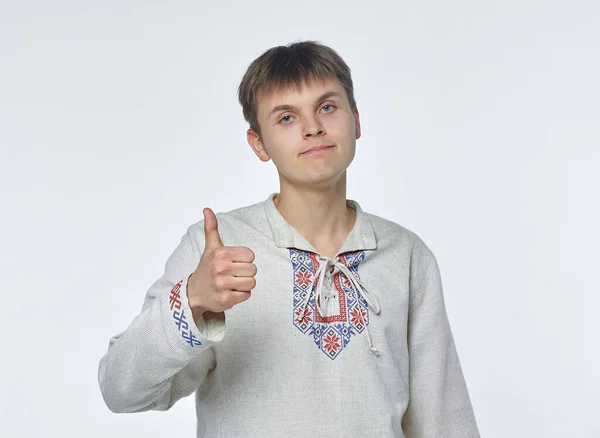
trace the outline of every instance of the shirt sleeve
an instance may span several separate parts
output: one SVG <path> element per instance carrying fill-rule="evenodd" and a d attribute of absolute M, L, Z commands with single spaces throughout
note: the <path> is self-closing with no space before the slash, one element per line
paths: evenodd
<path fill-rule="evenodd" d="M 202 383 L 209 371 L 216 366 L 213 345 L 223 338 L 225 331 L 224 314 L 207 313 L 194 322 L 187 298 L 187 281 L 198 265 L 201 254 L 191 226 L 167 261 L 163 275 L 150 287 L 145 296 L 141 312 L 136 316 L 126 330 L 110 339 L 107 351 L 99 363 L 98 378 L 102 395 L 107 406 L 112 412 L 137 412 L 151 410 L 168 410 L 180 399 L 193 393 Z"/>
<path fill-rule="evenodd" d="M 437 261 L 433 253 L 424 245 L 421 249 L 423 256 L 419 272 L 410 293 L 410 304 L 408 320 L 409 380 L 410 393 L 408 406 L 402 421 L 402 426 L 407 438 L 480 438 L 470 399 L 458 356 L 445 306 L 441 278 Z"/>

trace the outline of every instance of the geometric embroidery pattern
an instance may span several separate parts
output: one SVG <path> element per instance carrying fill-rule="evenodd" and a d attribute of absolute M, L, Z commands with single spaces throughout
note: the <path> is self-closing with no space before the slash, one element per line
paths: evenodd
<path fill-rule="evenodd" d="M 172 313 L 172 317 L 181 335 L 191 347 L 202 345 L 201 343 L 189 328 L 188 322 L 181 303 L 181 288 L 184 280 L 182 280 L 174 286 L 170 293 L 169 300 L 169 306 Z"/>
<path fill-rule="evenodd" d="M 333 315 L 321 316 L 315 303 L 316 295 L 315 290 L 317 281 L 313 284 L 312 295 L 304 312 L 303 305 L 307 296 L 311 292 L 310 286 L 313 282 L 313 278 L 319 267 L 319 261 L 315 253 L 294 248 L 290 248 L 290 257 L 293 269 L 293 324 L 297 329 L 311 337 L 316 345 L 327 357 L 334 360 L 349 343 L 351 338 L 364 331 L 369 322 L 367 302 L 354 289 L 350 280 L 339 270 L 333 277 L 333 285 L 335 286 L 338 312 Z M 355 251 L 338 255 L 337 260 L 346 266 L 356 278 L 360 278 L 358 274 L 358 266 L 365 257 L 364 251 Z"/>

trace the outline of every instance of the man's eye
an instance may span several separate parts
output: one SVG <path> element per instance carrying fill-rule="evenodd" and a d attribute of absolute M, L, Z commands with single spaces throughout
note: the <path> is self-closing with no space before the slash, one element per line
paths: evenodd
<path fill-rule="evenodd" d="M 328 113 L 333 111 L 336 107 L 335 105 L 331 104 L 325 104 L 320 108 L 325 108 L 329 107 L 329 109 L 325 109 L 325 112 Z M 280 124 L 281 123 L 287 124 L 290 121 L 291 117 L 290 115 L 286 115 L 279 119 Z"/>

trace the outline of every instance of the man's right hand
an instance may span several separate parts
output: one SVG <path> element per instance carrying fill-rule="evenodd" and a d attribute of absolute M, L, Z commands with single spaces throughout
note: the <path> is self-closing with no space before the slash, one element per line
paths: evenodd
<path fill-rule="evenodd" d="M 195 321 L 206 311 L 211 311 L 217 313 L 222 312 L 250 298 L 252 289 L 256 286 L 255 276 L 258 268 L 253 262 L 255 257 L 254 251 L 246 247 L 224 246 L 219 235 L 217 219 L 213 211 L 207 207 L 203 211 L 204 216 L 205 248 L 197 268 L 188 280 L 187 294 L 190 307 Z"/>

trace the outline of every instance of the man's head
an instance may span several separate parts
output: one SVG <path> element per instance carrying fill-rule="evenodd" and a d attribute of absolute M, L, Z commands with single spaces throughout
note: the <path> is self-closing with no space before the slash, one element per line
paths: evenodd
<path fill-rule="evenodd" d="M 349 67 L 335 51 L 314 41 L 307 41 L 271 48 L 251 63 L 238 88 L 238 96 L 244 115 L 250 126 L 247 133 L 248 141 L 259 158 L 265 162 L 272 158 L 281 176 L 297 184 L 322 182 L 328 183 L 342 175 L 353 159 L 355 150 L 355 142 L 360 136 L 359 114 L 354 98 L 352 81 Z M 335 146 L 321 152 L 303 153 L 309 149 L 319 145 Z"/>

